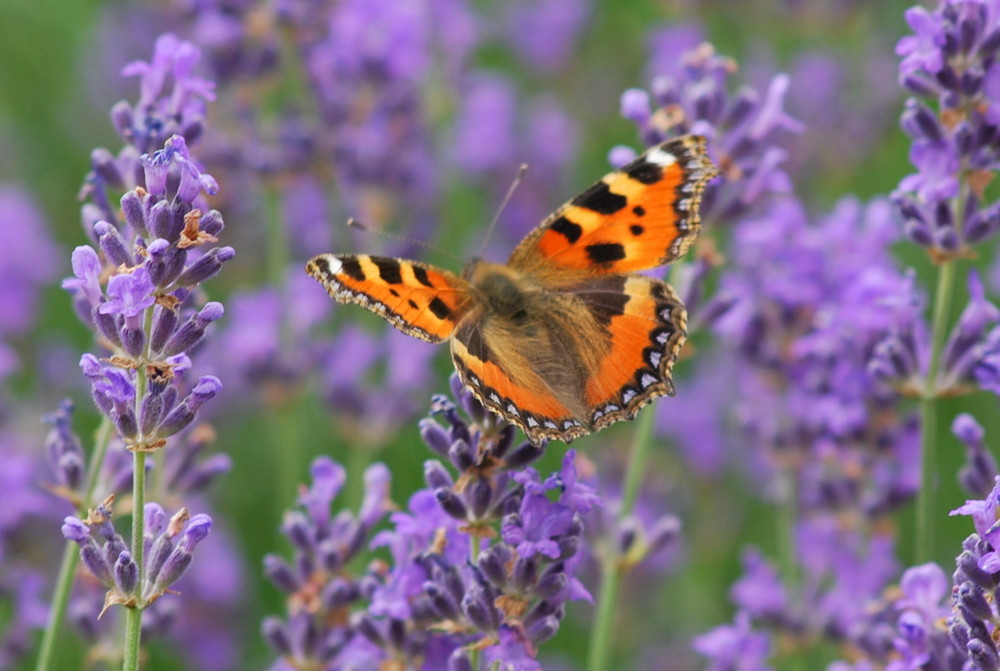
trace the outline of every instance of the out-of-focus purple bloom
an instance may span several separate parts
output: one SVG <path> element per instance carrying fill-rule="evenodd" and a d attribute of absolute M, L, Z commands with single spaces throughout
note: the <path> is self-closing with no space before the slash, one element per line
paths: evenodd
<path fill-rule="evenodd" d="M 952 432 L 966 446 L 966 461 L 959 471 L 958 481 L 969 494 L 986 497 L 992 487 L 998 472 L 995 459 L 984 443 L 984 428 L 968 413 L 960 413 L 952 423 Z"/>
<path fill-rule="evenodd" d="M 944 45 L 943 20 L 938 12 L 933 13 L 922 7 L 913 7 L 906 11 L 905 16 L 915 34 L 901 38 L 896 46 L 896 54 L 903 57 L 900 68 L 903 75 L 922 70 L 933 73 L 940 71 L 943 65 L 942 49 Z"/>
<path fill-rule="evenodd" d="M 736 614 L 733 624 L 720 626 L 695 638 L 692 643 L 695 650 L 710 660 L 708 668 L 714 671 L 725 671 L 733 669 L 740 671 L 770 671 L 771 667 L 765 663 L 771 652 L 771 642 L 766 633 L 753 631 L 749 614 L 741 611 Z"/>
<path fill-rule="evenodd" d="M 528 63 L 544 71 L 553 71 L 564 65 L 572 54 L 574 43 L 587 21 L 590 9 L 588 0 L 545 0 L 541 2 L 526 2 L 521 1 L 507 5 L 507 30 L 516 47 L 515 52 Z"/>
<path fill-rule="evenodd" d="M 0 184 L 0 224 L 13 233 L 0 248 L 0 315 L 4 315 L 0 323 L 0 339 L 23 333 L 34 321 L 38 292 L 41 284 L 51 279 L 56 270 L 56 245 L 48 236 L 45 223 L 37 206 L 27 193 L 12 185 Z"/>

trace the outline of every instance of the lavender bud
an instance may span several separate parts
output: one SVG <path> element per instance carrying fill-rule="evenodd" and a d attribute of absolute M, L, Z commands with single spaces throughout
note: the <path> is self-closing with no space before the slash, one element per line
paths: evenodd
<path fill-rule="evenodd" d="M 559 631 L 559 620 L 553 616 L 549 616 L 536 621 L 527 627 L 525 633 L 528 639 L 537 645 L 549 640 Z"/>
<path fill-rule="evenodd" d="M 424 465 L 424 479 L 429 489 L 435 490 L 439 488 L 453 488 L 454 482 L 450 474 L 438 460 L 427 460 Z"/>
<path fill-rule="evenodd" d="M 178 321 L 177 311 L 158 304 L 155 308 L 151 331 L 150 342 L 150 347 L 152 351 L 157 352 L 161 351 L 167 341 L 173 334 L 176 330 Z"/>
<path fill-rule="evenodd" d="M 943 136 L 941 125 L 934 113 L 925 105 L 911 98 L 907 101 L 905 110 L 901 120 L 904 130 L 914 138 L 919 138 L 923 137 L 933 141 L 940 141 Z"/>
<path fill-rule="evenodd" d="M 451 441 L 448 432 L 435 421 L 429 418 L 423 418 L 418 424 L 420 432 L 421 438 L 426 445 L 436 453 L 442 457 L 447 457 L 451 445 Z"/>
<path fill-rule="evenodd" d="M 436 583 L 431 581 L 426 581 L 423 586 L 424 593 L 428 596 L 434 609 L 440 618 L 454 620 L 458 619 L 460 614 L 459 608 L 450 595 Z"/>
<path fill-rule="evenodd" d="M 975 664 L 975 668 L 984 671 L 996 671 L 1000 666 L 1000 661 L 995 648 L 978 639 L 972 639 L 968 643 L 966 648 L 970 659 Z"/>
<path fill-rule="evenodd" d="M 217 210 L 213 209 L 201 216 L 199 223 L 200 230 L 213 236 L 217 237 L 222 231 L 224 227 L 223 219 L 221 213 Z"/>
<path fill-rule="evenodd" d="M 507 468 L 515 470 L 520 469 L 537 460 L 544 454 L 544 446 L 535 446 L 530 443 L 526 442 L 515 449 L 511 453 L 505 460 Z"/>
<path fill-rule="evenodd" d="M 120 592 L 124 595 L 130 595 L 134 592 L 138 579 L 138 565 L 133 561 L 130 553 L 126 551 L 120 554 L 114 566 L 114 576 L 115 584 Z"/>
<path fill-rule="evenodd" d="M 489 479 L 483 477 L 479 477 L 470 485 L 466 492 L 466 499 L 471 506 L 474 519 L 483 519 L 488 512 L 493 495 L 493 488 Z"/>
<path fill-rule="evenodd" d="M 115 226 L 105 221 L 100 221 L 95 224 L 94 230 L 99 239 L 99 244 L 107 259 L 116 265 L 122 265 L 130 267 L 135 265 L 132 255 L 124 238 Z"/>
<path fill-rule="evenodd" d="M 534 593 L 541 598 L 550 598 L 554 597 L 562 591 L 568 584 L 569 578 L 560 564 L 560 570 L 556 572 L 551 572 L 547 571 L 548 575 L 543 576 L 535 586 Z"/>
<path fill-rule="evenodd" d="M 139 195 L 134 189 L 124 194 L 120 200 L 120 204 L 125 220 L 134 232 L 141 232 L 145 231 L 145 224 L 144 207 L 141 199 Z"/>
<path fill-rule="evenodd" d="M 279 618 L 272 616 L 268 616 L 262 621 L 261 630 L 263 636 L 269 645 L 281 656 L 291 658 L 295 653 L 288 631 L 284 623 Z"/>
<path fill-rule="evenodd" d="M 138 434 L 138 428 L 135 416 L 131 409 L 125 409 L 124 411 L 112 410 L 111 418 L 116 429 L 120 436 L 128 440 L 134 440 Z"/>
<path fill-rule="evenodd" d="M 157 436 L 164 438 L 173 435 L 187 426 L 193 421 L 200 406 L 215 396 L 222 387 L 221 382 L 213 376 L 203 376 L 198 384 L 187 397 L 168 414 L 161 423 L 157 430 Z"/>
<path fill-rule="evenodd" d="M 466 440 L 459 439 L 454 442 L 449 449 L 448 456 L 453 465 L 458 472 L 462 473 L 474 467 L 475 461 L 471 446 Z"/>
<path fill-rule="evenodd" d="M 127 101 L 122 100 L 112 106 L 110 116 L 112 123 L 118 134 L 124 137 L 131 134 L 134 121 L 133 115 L 131 107 Z"/>
<path fill-rule="evenodd" d="M 959 604 L 981 620 L 988 620 L 992 618 L 992 611 L 989 604 L 984 597 L 983 590 L 970 582 L 966 582 L 959 587 L 958 594 Z"/>
<path fill-rule="evenodd" d="M 151 435 L 162 415 L 163 409 L 163 402 L 162 395 L 156 394 L 147 394 L 141 404 L 139 425 L 143 435 Z"/>
<path fill-rule="evenodd" d="M 61 528 L 61 531 L 65 539 L 78 543 L 82 546 L 92 541 L 91 529 L 81 520 L 72 516 L 67 516 Z"/>
<path fill-rule="evenodd" d="M 189 350 L 196 346 L 203 339 L 206 327 L 212 322 L 222 317 L 224 313 L 224 309 L 221 303 L 212 301 L 207 303 L 200 311 L 181 326 L 167 342 L 161 351 L 166 356 L 172 356 Z"/>
<path fill-rule="evenodd" d="M 478 567 L 488 581 L 500 589 L 504 589 L 506 585 L 507 581 L 506 571 L 504 566 L 505 562 L 503 558 L 499 556 L 495 546 L 480 553 L 478 560 Z"/>
<path fill-rule="evenodd" d="M 235 250 L 231 247 L 214 248 L 190 265 L 176 280 L 176 284 L 185 287 L 193 287 L 215 276 L 221 269 L 223 264 L 235 257 Z"/>
<path fill-rule="evenodd" d="M 91 319 L 101 335 L 110 343 L 116 347 L 123 346 L 118 332 L 118 322 L 120 318 L 116 319 L 115 315 L 100 313 L 100 305 L 94 307 L 91 313 Z"/>
<path fill-rule="evenodd" d="M 298 578 L 292 569 L 282 557 L 274 554 L 268 554 L 263 559 L 265 575 L 277 588 L 289 594 L 297 592 L 301 585 Z"/>
<path fill-rule="evenodd" d="M 364 612 L 357 612 L 350 619 L 351 626 L 371 642 L 380 647 L 386 647 L 386 642 L 381 633 L 373 621 Z"/>
<path fill-rule="evenodd" d="M 360 593 L 357 586 L 353 583 L 341 578 L 335 578 L 325 586 L 321 595 L 321 601 L 325 610 L 331 612 L 346 607 L 360 598 Z"/>
<path fill-rule="evenodd" d="M 96 544 L 92 543 L 81 546 L 80 557 L 83 564 L 100 583 L 104 585 L 109 586 L 113 584 L 112 570 L 104 554 Z"/>
<path fill-rule="evenodd" d="M 449 657 L 447 671 L 474 671 L 471 661 L 466 650 L 460 647 L 453 652 Z"/>
<path fill-rule="evenodd" d="M 462 611 L 471 622 L 478 628 L 484 631 L 495 631 L 499 625 L 499 618 L 495 607 L 485 597 L 483 590 L 475 588 L 462 598 Z"/>
<path fill-rule="evenodd" d="M 467 520 L 468 511 L 465 505 L 452 489 L 442 487 L 434 491 L 434 495 L 442 509 L 449 515 L 454 518 L 463 521 Z"/>
<path fill-rule="evenodd" d="M 948 634 L 954 646 L 959 650 L 965 650 L 970 640 L 969 630 L 961 620 L 961 619 L 953 616 L 948 618 Z"/>
<path fill-rule="evenodd" d="M 515 425 L 507 424 L 500 432 L 493 447 L 492 452 L 495 457 L 502 459 L 504 455 L 510 448 L 516 435 L 516 430 Z"/>
<path fill-rule="evenodd" d="M 131 328 L 123 323 L 119 337 L 123 347 L 127 353 L 133 357 L 139 358 L 143 353 L 145 342 L 145 334 L 141 328 Z"/>
<path fill-rule="evenodd" d="M 166 201 L 160 200 L 152 205 L 146 218 L 149 232 L 157 238 L 162 238 L 168 243 L 179 235 L 180 229 L 175 232 L 172 231 L 171 224 L 171 211 L 170 206 Z"/>
<path fill-rule="evenodd" d="M 526 592 L 536 581 L 538 577 L 538 566 L 533 557 L 526 559 L 522 557 L 516 560 L 512 572 L 512 581 L 517 592 Z"/>

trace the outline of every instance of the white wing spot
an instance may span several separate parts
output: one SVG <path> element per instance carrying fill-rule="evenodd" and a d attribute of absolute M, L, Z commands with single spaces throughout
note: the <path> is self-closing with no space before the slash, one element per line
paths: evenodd
<path fill-rule="evenodd" d="M 655 367 L 659 366 L 661 359 L 661 353 L 658 351 L 654 351 L 650 353 L 649 358 L 650 363 Z"/>
<path fill-rule="evenodd" d="M 640 382 L 643 388 L 647 388 L 652 385 L 657 381 L 656 377 L 652 375 L 647 373 L 641 377 Z"/>
<path fill-rule="evenodd" d="M 492 392 L 489 396 L 490 400 L 494 403 L 498 404 L 500 403 L 500 399 L 498 395 L 494 392 Z"/>
<path fill-rule="evenodd" d="M 630 403 L 633 398 L 638 394 L 634 389 L 629 388 L 624 391 L 622 397 L 622 401 L 626 404 Z"/>
<path fill-rule="evenodd" d="M 675 156 L 657 147 L 648 152 L 645 157 L 647 161 L 662 167 L 666 167 L 678 162 Z"/>
<path fill-rule="evenodd" d="M 553 422 L 550 420 L 546 420 L 543 425 L 547 428 L 554 429 L 558 429 L 557 425 Z"/>
<path fill-rule="evenodd" d="M 527 419 L 527 425 L 532 428 L 536 428 L 538 426 L 538 422 L 535 419 L 535 418 L 529 415 Z"/>
<path fill-rule="evenodd" d="M 512 403 L 508 403 L 506 408 L 508 413 L 515 417 L 520 417 L 517 407 Z"/>

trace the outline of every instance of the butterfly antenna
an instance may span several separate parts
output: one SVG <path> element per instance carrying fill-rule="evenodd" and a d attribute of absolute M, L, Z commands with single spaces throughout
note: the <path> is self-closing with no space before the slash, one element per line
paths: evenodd
<path fill-rule="evenodd" d="M 346 225 L 351 228 L 354 228 L 375 235 L 381 236 L 424 248 L 430 250 L 457 261 L 461 261 L 458 257 L 437 246 L 422 240 L 403 235 L 390 231 L 371 228 L 352 217 L 347 220 Z"/>
<path fill-rule="evenodd" d="M 527 163 L 522 163 L 519 168 L 493 218 L 487 230 L 478 258 L 483 258 L 485 252 L 501 214 L 509 202 L 518 186 L 521 182 L 528 168 Z"/>

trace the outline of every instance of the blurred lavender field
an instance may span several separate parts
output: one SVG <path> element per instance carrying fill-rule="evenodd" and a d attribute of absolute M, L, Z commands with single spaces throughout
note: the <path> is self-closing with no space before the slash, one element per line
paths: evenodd
<path fill-rule="evenodd" d="M 996 449 L 1000 435 L 1000 262 L 995 251 L 1000 208 L 992 179 L 1000 162 L 1000 0 L 863 1 L 433 0 L 226 0 L 50 4 L 0 0 L 0 222 L 8 233 L 0 257 L 0 669 L 621 669 L 998 670 L 1000 551 Z M 445 350 L 404 336 L 360 308 L 336 306 L 302 268 L 308 257 L 333 250 L 420 258 L 458 271 L 462 263 L 412 241 L 426 241 L 463 260 L 480 251 L 488 223 L 521 162 L 530 168 L 499 220 L 486 256 L 499 261 L 554 208 L 649 145 L 686 133 L 703 134 L 721 174 L 706 190 L 700 243 L 664 273 L 688 305 L 691 333 L 676 374 L 677 397 L 657 400 L 634 421 L 574 442 L 537 449 L 506 425 L 493 422 L 453 377 Z M 388 237 L 344 226 L 351 216 Z"/>

